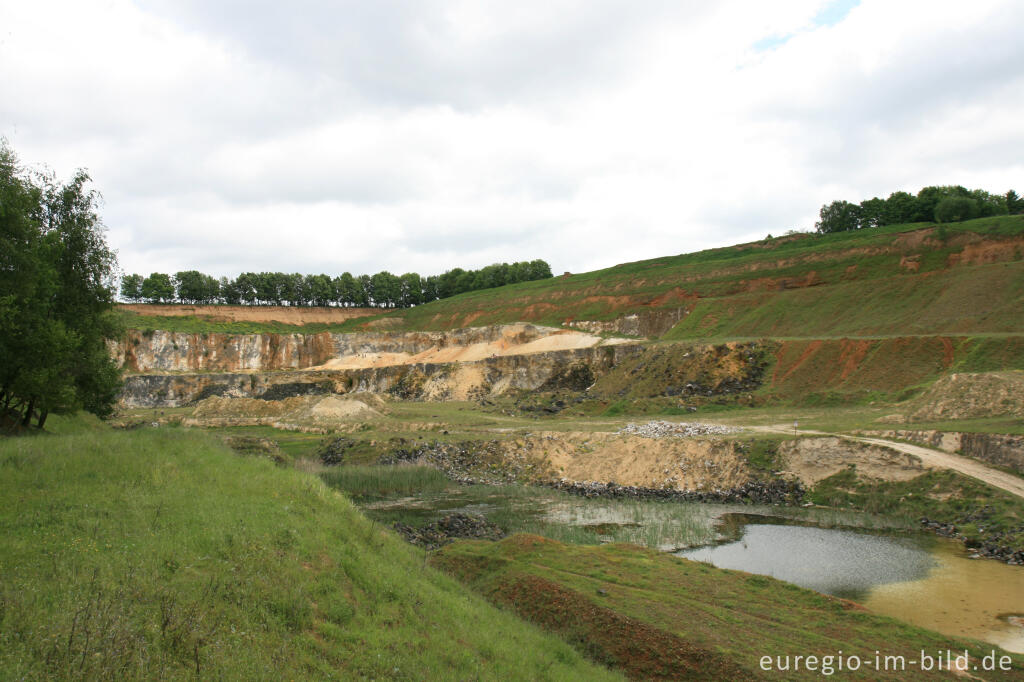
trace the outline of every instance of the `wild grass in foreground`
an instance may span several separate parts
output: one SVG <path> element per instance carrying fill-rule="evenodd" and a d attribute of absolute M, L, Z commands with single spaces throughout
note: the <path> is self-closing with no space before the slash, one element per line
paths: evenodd
<path fill-rule="evenodd" d="M 276 466 L 268 459 L 237 456 L 210 434 L 176 429 L 145 429 L 128 432 L 94 430 L 74 435 L 7 438 L 0 445 L 0 678 L 21 680 L 80 679 L 601 679 L 611 674 L 592 665 L 564 643 L 491 606 L 425 564 L 423 555 L 359 513 L 352 504 L 310 475 Z"/>

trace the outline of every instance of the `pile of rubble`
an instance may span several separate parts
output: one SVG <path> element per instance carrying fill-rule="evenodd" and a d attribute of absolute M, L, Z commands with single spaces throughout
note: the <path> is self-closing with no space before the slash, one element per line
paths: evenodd
<path fill-rule="evenodd" d="M 738 433 L 741 429 L 733 427 L 702 423 L 673 422 L 659 420 L 655 420 L 643 424 L 629 423 L 616 433 L 652 438 L 678 437 L 682 438 L 713 435 L 726 435 Z"/>
<path fill-rule="evenodd" d="M 431 465 L 443 472 L 448 479 L 465 484 L 491 484 L 498 485 L 515 482 L 525 482 L 539 478 L 546 468 L 522 449 L 507 441 L 499 440 L 447 442 L 437 441 L 419 442 L 396 439 L 390 451 L 378 460 L 378 464 L 387 465 L 403 463 L 414 463 Z"/>
<path fill-rule="evenodd" d="M 606 483 L 587 481 L 582 482 L 563 479 L 548 484 L 550 487 L 570 493 L 590 498 L 605 497 L 614 498 L 655 499 L 679 501 L 754 504 L 797 504 L 803 501 L 806 490 L 799 481 L 775 480 L 766 482 L 758 481 L 750 481 L 739 487 L 727 489 L 697 490 L 680 490 L 673 488 L 651 488 L 619 485 L 613 482 Z"/>
<path fill-rule="evenodd" d="M 396 523 L 392 526 L 403 538 L 412 544 L 433 550 L 449 543 L 456 538 L 499 540 L 508 535 L 500 527 L 481 517 L 459 513 L 452 513 L 437 521 L 420 528 L 413 527 L 402 523 Z"/>
<path fill-rule="evenodd" d="M 953 522 L 936 521 L 923 516 L 919 520 L 923 528 L 942 536 L 960 540 L 971 553 L 969 558 L 991 558 L 1013 565 L 1024 566 L 1024 549 L 1014 537 L 1024 531 L 1024 526 L 1013 528 L 1003 532 L 989 530 L 978 524 L 979 520 L 984 523 L 991 513 L 991 509 L 986 507 L 979 511 L 962 516 Z M 967 524 L 975 523 L 981 537 L 965 537 L 957 527 L 957 523 Z"/>

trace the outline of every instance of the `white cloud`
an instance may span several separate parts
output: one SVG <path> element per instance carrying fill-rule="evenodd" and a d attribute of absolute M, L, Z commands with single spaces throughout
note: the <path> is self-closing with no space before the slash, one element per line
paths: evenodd
<path fill-rule="evenodd" d="M 935 183 L 1024 190 L 1019 113 L 1024 102 L 1024 50 L 1014 32 L 1024 21 L 1024 8 L 1014 2 L 862 2 L 843 14 L 851 3 L 810 0 L 782 3 L 585 2 L 572 0 L 538 3 L 414 1 L 266 3 L 52 1 L 0 7 L 0 68 L 5 80 L 0 129 L 25 162 L 46 162 L 62 174 L 86 165 L 107 199 L 103 214 L 125 270 L 144 272 L 196 268 L 222 276 L 246 270 L 435 272 L 503 260 L 546 258 L 556 270 L 578 271 L 723 244 L 812 225 L 820 204 L 838 197 L 854 200 Z"/>

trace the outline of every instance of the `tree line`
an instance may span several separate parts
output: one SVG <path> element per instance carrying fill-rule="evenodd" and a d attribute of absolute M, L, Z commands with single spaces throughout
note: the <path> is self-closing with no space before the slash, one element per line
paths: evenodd
<path fill-rule="evenodd" d="M 325 274 L 310 274 L 270 272 L 246 272 L 233 279 L 225 277 L 218 278 L 193 270 L 177 272 L 173 274 L 153 273 L 146 278 L 139 274 L 124 275 L 121 280 L 120 293 L 122 299 L 133 302 L 198 304 L 220 303 L 254 305 L 327 306 L 405 308 L 445 298 L 466 292 L 502 286 L 506 284 L 544 279 L 552 276 L 551 268 L 544 260 L 494 264 L 477 270 L 452 269 L 440 275 L 423 277 L 417 273 L 394 274 L 384 271 L 371 275 L 353 275 L 347 272 L 335 277 Z"/>
<path fill-rule="evenodd" d="M 949 223 L 990 216 L 1024 213 L 1024 200 L 1011 189 L 1003 195 L 993 194 L 981 189 L 970 190 L 960 185 L 948 186 L 930 186 L 922 189 L 915 195 L 903 191 L 891 193 L 887 199 L 875 197 L 856 204 L 843 200 L 838 200 L 822 206 L 815 227 L 819 233 L 841 232 L 893 224 L 929 222 Z"/>
<path fill-rule="evenodd" d="M 120 374 L 108 351 L 105 341 L 116 334 L 112 311 L 115 291 L 116 256 L 106 243 L 96 208 L 99 194 L 88 188 L 89 176 L 80 170 L 65 184 L 58 183 L 50 173 L 24 171 L 7 143 L 0 139 L 0 423 L 29 426 L 34 417 L 41 429 L 50 413 L 68 413 L 83 409 L 104 417 L 111 413 L 121 385 Z"/>

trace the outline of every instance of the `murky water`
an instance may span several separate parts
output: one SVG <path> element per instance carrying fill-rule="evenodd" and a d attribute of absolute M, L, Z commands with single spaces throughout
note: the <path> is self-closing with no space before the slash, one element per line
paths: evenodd
<path fill-rule="evenodd" d="M 892 535 L 759 522 L 745 524 L 739 540 L 723 544 L 680 551 L 675 554 L 721 567 L 768 575 L 828 594 L 856 600 L 872 611 L 953 636 L 967 636 L 996 644 L 1010 651 L 1024 652 L 1024 630 L 1013 616 L 1024 613 L 1024 570 L 991 560 L 970 560 L 958 542 L 926 536 L 898 537 Z"/>
<path fill-rule="evenodd" d="M 1024 616 L 1024 581 L 1024 569 L 989 560 L 970 560 L 958 542 L 930 535 L 820 527 L 814 523 L 778 518 L 779 508 L 754 506 L 585 499 L 545 489 L 516 486 L 466 486 L 416 497 L 383 500 L 363 506 L 368 514 L 387 524 L 397 520 L 419 526 L 455 511 L 481 515 L 512 532 L 537 532 L 565 542 L 636 542 L 723 567 L 768 575 L 821 592 L 857 601 L 872 611 L 953 636 L 965 636 L 996 644 L 1010 651 L 1024 652 Z M 830 515 L 828 511 L 787 509 L 786 514 L 810 513 L 809 519 L 820 524 L 856 526 L 879 521 L 862 515 Z"/>

